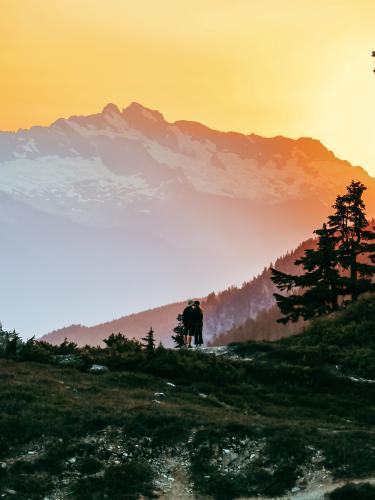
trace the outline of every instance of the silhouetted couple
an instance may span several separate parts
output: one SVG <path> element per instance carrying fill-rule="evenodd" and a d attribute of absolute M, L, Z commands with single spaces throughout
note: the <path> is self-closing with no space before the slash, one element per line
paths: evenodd
<path fill-rule="evenodd" d="M 203 311 L 201 307 L 199 301 L 195 301 L 189 300 L 187 306 L 183 312 L 182 319 L 185 330 L 184 335 L 184 344 L 186 348 L 192 348 L 191 342 L 194 336 L 194 344 L 197 348 L 203 344 L 202 332 L 203 328 Z"/>

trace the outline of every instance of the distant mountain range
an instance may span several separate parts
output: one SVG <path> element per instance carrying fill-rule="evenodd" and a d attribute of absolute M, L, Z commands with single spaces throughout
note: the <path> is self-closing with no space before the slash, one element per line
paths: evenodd
<path fill-rule="evenodd" d="M 244 335 L 246 339 L 252 338 L 251 326 L 255 328 L 253 337 L 258 339 L 265 338 L 278 338 L 296 332 L 295 327 L 276 324 L 276 319 L 280 317 L 280 313 L 275 309 L 275 302 L 273 293 L 277 290 L 270 279 L 270 269 L 267 268 L 257 277 L 239 287 L 231 287 L 217 294 L 213 293 L 201 299 L 205 315 L 204 328 L 204 340 L 215 345 L 222 345 L 237 340 L 241 340 L 241 327 L 245 324 L 246 331 Z M 171 337 L 173 329 L 177 324 L 176 318 L 187 304 L 180 302 L 134 314 L 91 327 L 87 327 L 80 325 L 73 325 L 52 332 L 41 339 L 54 344 L 59 344 L 66 338 L 75 342 L 80 346 L 87 344 L 92 345 L 103 345 L 102 341 L 112 333 L 121 332 L 129 337 L 143 338 L 152 325 L 158 341 L 162 341 L 165 346 L 173 345 Z M 308 239 L 295 250 L 276 260 L 275 267 L 281 271 L 298 274 L 299 270 L 294 265 L 295 260 L 303 255 L 305 249 L 314 247 L 316 240 Z M 261 322 L 267 325 L 267 331 L 256 331 L 256 326 L 259 322 L 259 317 Z"/>
<path fill-rule="evenodd" d="M 273 296 L 277 289 L 271 280 L 271 269 L 267 266 L 258 276 L 238 287 L 232 286 L 219 293 L 212 293 L 200 299 L 204 310 L 204 342 L 214 346 L 224 345 L 234 342 L 249 340 L 274 340 L 296 334 L 307 324 L 302 320 L 284 325 L 277 322 L 281 315 Z M 178 302 L 124 317 L 91 327 L 87 327 L 80 325 L 73 325 L 54 331 L 42 338 L 54 344 L 59 344 L 66 338 L 75 341 L 80 347 L 86 344 L 93 345 L 103 345 L 103 340 L 112 333 L 121 332 L 129 337 L 141 338 L 145 336 L 151 325 L 155 331 L 156 339 L 166 346 L 173 346 L 171 337 L 173 329 L 177 323 L 177 315 L 186 307 L 186 302 Z M 276 260 L 272 267 L 290 274 L 298 274 L 302 271 L 299 266 L 295 266 L 295 261 L 303 256 L 306 249 L 316 248 L 316 239 L 310 238 L 297 247 L 294 251 L 290 252 Z M 371 227 L 375 227 L 375 218 L 369 222 Z M 366 257 L 363 262 L 369 262 Z"/>
<path fill-rule="evenodd" d="M 198 123 L 185 121 L 167 122 L 160 113 L 134 103 L 121 111 L 111 103 L 98 114 L 59 119 L 50 126 L 0 133 L 0 226 L 2 238 L 1 278 L 1 319 L 6 327 L 15 328 L 25 335 L 40 334 L 71 323 L 99 324 L 111 318 L 196 296 L 205 296 L 212 290 L 226 289 L 229 284 L 239 284 L 308 237 L 327 215 L 335 198 L 353 178 L 366 183 L 368 215 L 375 216 L 375 180 L 363 170 L 337 158 L 318 141 L 309 138 L 291 139 L 283 137 L 265 138 L 255 135 L 216 131 Z"/>

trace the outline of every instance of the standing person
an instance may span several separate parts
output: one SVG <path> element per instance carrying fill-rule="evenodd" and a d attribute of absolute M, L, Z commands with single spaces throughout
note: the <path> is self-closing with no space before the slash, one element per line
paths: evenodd
<path fill-rule="evenodd" d="M 192 348 L 191 344 L 193 335 L 193 313 L 194 315 L 193 308 L 194 303 L 192 300 L 188 300 L 187 305 L 184 310 L 182 316 L 182 322 L 184 326 L 184 334 L 183 338 L 184 340 L 184 344 L 186 348 Z"/>
<path fill-rule="evenodd" d="M 202 330 L 203 332 L 203 311 L 198 300 L 196 300 L 193 305 L 193 316 L 192 320 L 193 324 L 194 342 L 195 346 L 198 347 L 202 345 L 203 345 Z"/>

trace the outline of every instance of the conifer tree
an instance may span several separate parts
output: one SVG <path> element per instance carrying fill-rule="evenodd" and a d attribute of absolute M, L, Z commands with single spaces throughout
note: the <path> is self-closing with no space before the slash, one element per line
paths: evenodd
<path fill-rule="evenodd" d="M 155 349 L 155 345 L 154 332 L 152 328 L 151 326 L 150 329 L 146 336 L 140 340 L 142 340 L 146 343 L 141 345 L 144 347 L 147 353 L 151 354 L 154 353 Z"/>
<path fill-rule="evenodd" d="M 349 295 L 352 302 L 363 292 L 375 289 L 371 279 L 375 274 L 375 233 L 372 229 L 368 227 L 368 222 L 366 218 L 365 205 L 362 197 L 366 187 L 360 182 L 352 181 L 347 188 L 347 193 L 342 196 L 338 196 L 334 205 L 335 213 L 328 217 L 330 228 L 335 231 L 337 239 L 338 257 L 338 261 L 341 267 L 348 272 L 349 276 L 344 277 L 346 290 L 344 295 Z"/>
<path fill-rule="evenodd" d="M 158 353 L 165 351 L 165 348 L 162 342 L 160 341 L 156 349 L 156 352 L 160 352 Z"/>
<path fill-rule="evenodd" d="M 322 229 L 314 231 L 318 236 L 318 246 L 316 250 L 306 250 L 304 256 L 300 259 L 295 261 L 295 265 L 300 265 L 304 272 L 300 275 L 291 275 L 272 269 L 272 280 L 281 291 L 295 293 L 284 295 L 274 294 L 278 305 L 284 316 L 279 321 L 283 323 L 290 321 L 296 322 L 301 316 L 305 320 L 336 311 L 342 305 L 346 305 L 348 295 L 353 302 L 362 292 L 375 290 L 375 285 L 372 280 L 375 273 L 375 233 L 374 228 L 370 228 L 365 213 L 365 206 L 362 196 L 366 188 L 361 182 L 352 181 L 348 187 L 346 194 L 337 196 L 336 201 L 333 207 L 336 212 L 328 217 L 328 225 L 324 224 Z"/>
<path fill-rule="evenodd" d="M 174 334 L 176 335 L 172 335 L 172 338 L 175 343 L 176 348 L 180 348 L 184 346 L 184 337 L 185 327 L 184 327 L 182 319 L 183 319 L 182 314 L 179 314 L 177 317 L 178 324 L 177 325 L 173 330 Z"/>
<path fill-rule="evenodd" d="M 284 323 L 291 321 L 295 322 L 301 317 L 306 320 L 338 310 L 338 298 L 342 288 L 342 282 L 339 272 L 337 262 L 336 238 L 333 230 L 329 228 L 324 224 L 322 228 L 314 231 L 318 236 L 318 244 L 316 249 L 306 249 L 303 257 L 295 261 L 295 265 L 300 265 L 305 273 L 298 275 L 286 274 L 271 267 L 272 274 L 271 279 L 281 291 L 296 292 L 288 295 L 274 294 L 278 305 L 284 317 L 277 321 Z"/>

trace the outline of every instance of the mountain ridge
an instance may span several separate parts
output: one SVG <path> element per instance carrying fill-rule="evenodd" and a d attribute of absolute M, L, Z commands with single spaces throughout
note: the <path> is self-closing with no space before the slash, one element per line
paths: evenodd
<path fill-rule="evenodd" d="M 240 287 L 231 287 L 216 294 L 212 292 L 208 296 L 200 298 L 205 314 L 204 335 L 205 341 L 217 345 L 216 338 L 226 338 L 225 334 L 233 328 L 242 326 L 250 319 L 255 319 L 260 312 L 267 311 L 275 305 L 273 294 L 277 289 L 270 279 L 270 268 L 266 268 L 257 276 Z M 165 346 L 172 346 L 171 336 L 174 328 L 177 324 L 177 315 L 181 313 L 187 303 L 181 301 L 126 316 L 88 327 L 83 325 L 71 325 L 51 332 L 41 337 L 41 339 L 54 344 L 60 344 L 65 337 L 81 346 L 86 344 L 95 345 L 103 345 L 103 340 L 111 334 L 120 332 L 131 338 L 141 339 L 151 326 L 154 330 L 157 341 L 161 341 Z M 294 265 L 294 261 L 302 256 L 306 248 L 313 248 L 315 244 L 315 239 L 309 239 L 301 244 L 294 250 L 277 259 L 274 266 L 285 272 L 298 272 L 298 268 Z M 289 329 L 283 325 L 279 325 L 280 337 L 288 334 Z"/>
<path fill-rule="evenodd" d="M 135 103 L 122 110 L 110 103 L 98 114 L 58 119 L 49 127 L 35 127 L 15 133 L 0 133 L 0 209 L 6 214 L 9 204 L 19 204 L 18 215 L 0 226 L 5 246 L 26 249 L 16 258 L 9 249 L 8 261 L 0 263 L 0 271 L 6 278 L 2 300 L 8 307 L 2 322 L 25 332 L 45 332 L 67 322 L 92 324 L 110 317 L 117 317 L 191 296 L 205 296 L 211 290 L 220 290 L 254 276 L 277 257 L 307 238 L 326 216 L 335 198 L 354 177 L 368 185 L 367 200 L 369 216 L 375 215 L 375 180 L 363 170 L 335 157 L 327 148 L 314 139 L 263 138 L 254 134 L 247 136 L 241 133 L 216 131 L 202 124 L 181 120 L 169 124 L 159 112 Z M 20 303 L 7 303 L 6 288 L 22 291 Z M 22 215 L 27 209 L 35 214 L 35 221 L 23 232 Z"/>

